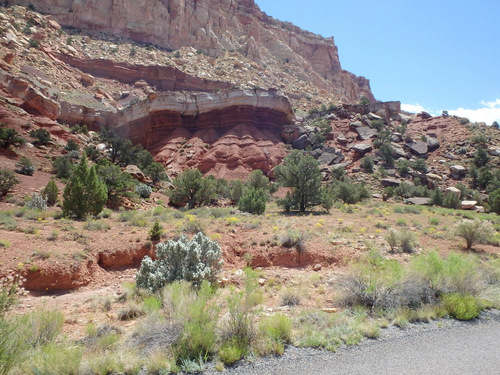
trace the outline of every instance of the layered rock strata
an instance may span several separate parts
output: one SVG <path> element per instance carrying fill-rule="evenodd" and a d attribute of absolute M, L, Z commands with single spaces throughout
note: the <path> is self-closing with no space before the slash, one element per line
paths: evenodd
<path fill-rule="evenodd" d="M 183 90 L 194 91 L 215 91 L 223 89 L 229 89 L 233 86 L 230 83 L 199 78 L 185 73 L 178 69 L 169 66 L 153 65 L 141 65 L 131 64 L 124 62 L 116 62 L 106 59 L 83 59 L 69 55 L 60 55 L 59 58 L 66 63 L 81 70 L 82 72 L 89 73 L 95 76 L 104 78 L 115 79 L 123 83 L 132 84 L 142 80 L 159 90 L 164 91 L 179 91 Z"/>
<path fill-rule="evenodd" d="M 155 159 L 165 164 L 173 175 L 186 167 L 197 167 L 203 172 L 231 179 L 245 177 L 254 169 L 260 169 L 267 173 L 282 160 L 286 153 L 281 133 L 284 127 L 294 121 L 294 114 L 288 99 L 275 91 L 259 90 L 234 90 L 215 93 L 197 93 L 175 92 L 161 93 L 156 97 L 134 105 L 115 115 L 116 127 L 121 133 L 136 142 L 140 143 L 155 155 Z"/>
<path fill-rule="evenodd" d="M 278 21 L 262 12 L 253 0 L 80 0 L 40 0 L 34 5 L 36 10 L 50 14 L 62 25 L 93 31 L 109 33 L 145 43 L 151 43 L 172 50 L 178 49 L 183 46 L 190 46 L 212 56 L 218 56 L 223 50 L 233 50 L 241 52 L 250 59 L 259 63 L 267 63 L 271 61 L 292 64 L 300 69 L 301 78 L 311 81 L 320 89 L 326 90 L 340 101 L 356 104 L 363 95 L 374 101 L 368 80 L 363 77 L 358 77 L 342 69 L 339 61 L 338 52 L 333 38 L 325 38 L 303 30 L 289 23 Z M 32 0 L 8 0 L 7 3 L 13 4 L 32 5 Z"/>

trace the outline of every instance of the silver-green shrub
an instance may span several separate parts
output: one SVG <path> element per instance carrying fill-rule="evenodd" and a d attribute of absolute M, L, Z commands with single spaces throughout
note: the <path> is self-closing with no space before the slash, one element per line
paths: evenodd
<path fill-rule="evenodd" d="M 135 192 L 142 198 L 149 198 L 152 192 L 152 188 L 149 186 L 145 184 L 137 184 L 135 188 Z"/>
<path fill-rule="evenodd" d="M 137 286 L 154 292 L 167 284 L 177 280 L 185 280 L 193 283 L 193 285 L 198 286 L 205 280 L 213 282 L 223 263 L 221 249 L 218 243 L 210 239 L 202 233 L 198 233 L 190 240 L 183 236 L 177 241 L 170 240 L 163 243 L 159 243 L 156 247 L 156 254 L 158 259 L 155 261 L 147 256 L 142 260 L 141 266 L 137 274 L 136 279 Z"/>
<path fill-rule="evenodd" d="M 43 195 L 37 194 L 39 193 L 34 193 L 29 201 L 26 202 L 25 205 L 28 208 L 35 210 L 43 211 L 47 210 L 47 197 Z"/>

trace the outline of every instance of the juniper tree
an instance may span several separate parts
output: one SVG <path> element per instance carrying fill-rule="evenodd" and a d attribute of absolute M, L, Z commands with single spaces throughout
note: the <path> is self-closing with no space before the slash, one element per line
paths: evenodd
<path fill-rule="evenodd" d="M 86 155 L 84 153 L 80 162 L 73 172 L 64 190 L 63 196 L 64 200 L 63 205 L 63 212 L 67 215 L 72 215 L 78 218 L 83 218 L 89 214 L 96 215 L 101 212 L 108 198 L 106 185 L 98 178 L 95 166 L 89 168 Z"/>

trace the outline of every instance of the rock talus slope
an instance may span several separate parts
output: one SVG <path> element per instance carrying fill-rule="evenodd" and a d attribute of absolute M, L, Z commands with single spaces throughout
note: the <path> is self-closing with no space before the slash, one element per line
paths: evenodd
<path fill-rule="evenodd" d="M 223 50 L 238 50 L 252 60 L 262 64 L 276 59 L 301 67 L 302 78 L 311 81 L 318 87 L 336 96 L 338 100 L 349 103 L 357 102 L 362 95 L 374 100 L 368 80 L 363 77 L 358 77 L 342 69 L 339 60 L 337 48 L 332 38 L 325 38 L 303 30 L 289 23 L 278 21 L 262 12 L 253 0 L 63 0 L 40 0 L 35 3 L 36 10 L 49 14 L 62 25 L 89 30 L 107 32 L 144 43 L 150 43 L 174 50 L 184 46 L 189 46 L 213 56 L 219 56 Z M 10 0 L 6 2 L 27 5 L 33 3 L 27 0 Z"/>

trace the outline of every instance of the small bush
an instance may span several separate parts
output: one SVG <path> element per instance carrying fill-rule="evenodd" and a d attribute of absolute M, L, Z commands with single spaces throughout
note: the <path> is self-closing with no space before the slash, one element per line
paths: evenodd
<path fill-rule="evenodd" d="M 53 180 L 50 180 L 42 191 L 42 196 L 46 197 L 47 203 L 47 205 L 52 206 L 56 204 L 58 198 L 59 192 L 59 190 L 57 186 Z"/>
<path fill-rule="evenodd" d="M 386 240 L 392 251 L 400 250 L 405 253 L 412 253 L 415 251 L 416 241 L 414 234 L 405 230 L 397 231 L 390 229 L 386 237 Z"/>
<path fill-rule="evenodd" d="M 64 322 L 64 317 L 61 311 L 54 310 L 50 310 L 43 308 L 39 308 L 20 318 L 23 329 L 21 334 L 25 336 L 26 343 L 34 348 L 52 343 L 61 332 Z"/>
<path fill-rule="evenodd" d="M 454 293 L 443 296 L 443 303 L 446 309 L 453 318 L 460 320 L 470 320 L 475 318 L 479 315 L 480 311 L 475 297 L 471 295 L 458 293 Z"/>
<path fill-rule="evenodd" d="M 170 240 L 164 243 L 159 243 L 156 247 L 156 253 L 158 260 L 154 261 L 147 256 L 143 259 L 140 269 L 137 274 L 136 282 L 138 287 L 144 288 L 154 292 L 168 283 L 178 280 L 184 280 L 189 281 L 196 285 L 200 285 L 203 280 L 214 281 L 217 273 L 220 269 L 222 265 L 222 252 L 219 245 L 201 233 L 197 233 L 190 242 L 184 235 L 177 241 Z"/>
<path fill-rule="evenodd" d="M 301 300 L 300 296 L 298 292 L 291 289 L 287 289 L 286 291 L 282 293 L 281 298 L 281 305 L 284 306 L 288 306 L 292 307 L 295 306 L 300 305 Z"/>
<path fill-rule="evenodd" d="M 460 200 L 458 196 L 454 194 L 446 194 L 444 198 L 443 205 L 446 208 L 456 209 L 460 208 Z"/>
<path fill-rule="evenodd" d="M 35 130 L 31 130 L 29 134 L 32 138 L 36 139 L 36 143 L 40 145 L 44 145 L 48 144 L 51 140 L 51 137 L 50 132 L 45 129 L 37 129 Z"/>
<path fill-rule="evenodd" d="M 68 156 L 62 156 L 57 158 L 56 158 L 53 163 L 53 168 L 57 178 L 62 178 L 66 179 L 70 177 L 73 170 L 74 166 Z"/>
<path fill-rule="evenodd" d="M 149 186 L 145 184 L 137 184 L 135 188 L 135 192 L 142 198 L 148 198 L 150 197 L 152 192 L 152 188 Z"/>
<path fill-rule="evenodd" d="M 24 141 L 25 140 L 20 137 L 19 138 L 18 132 L 14 129 L 9 129 L 4 127 L 4 124 L 0 123 L 0 148 L 8 148 L 12 145 L 18 144 L 19 143 L 23 143 Z"/>
<path fill-rule="evenodd" d="M 12 187 L 19 183 L 19 181 L 13 172 L 9 170 L 6 170 L 0 169 L 0 197 L 5 196 Z"/>
<path fill-rule="evenodd" d="M 160 240 L 161 236 L 163 233 L 163 229 L 160 224 L 158 220 L 155 220 L 155 222 L 149 233 L 149 237 L 151 241 L 156 241 Z"/>
<path fill-rule="evenodd" d="M 31 198 L 32 199 L 28 200 L 25 204 L 25 208 L 26 207 L 33 210 L 41 211 L 45 211 L 47 208 L 47 198 L 43 195 L 37 194 L 39 193 L 34 193 Z"/>
<path fill-rule="evenodd" d="M 293 247 L 299 252 L 303 252 L 306 250 L 305 243 L 305 235 L 302 233 L 293 229 L 289 228 L 286 233 L 282 235 L 281 240 L 281 246 L 288 248 L 292 248 Z"/>
<path fill-rule="evenodd" d="M 366 156 L 362 158 L 361 162 L 361 166 L 365 171 L 369 173 L 373 173 L 374 164 L 373 160 L 374 159 L 369 156 Z"/>
<path fill-rule="evenodd" d="M 31 162 L 28 158 L 21 158 L 17 164 L 16 162 L 16 172 L 25 175 L 31 176 L 35 173 L 35 168 Z"/>
<path fill-rule="evenodd" d="M 335 181 L 333 188 L 333 198 L 342 201 L 347 204 L 355 204 L 369 197 L 369 192 L 363 184 L 357 184 L 347 180 L 345 181 Z"/>
<path fill-rule="evenodd" d="M 72 151 L 77 151 L 79 150 L 79 146 L 77 142 L 75 140 L 71 139 L 69 139 L 64 149 L 69 152 Z"/>
<path fill-rule="evenodd" d="M 282 354 L 284 349 L 284 345 L 290 343 L 292 338 L 292 323 L 289 317 L 285 315 L 281 314 L 277 314 L 267 317 L 261 319 L 259 323 L 259 330 L 262 335 L 270 340 L 274 344 L 276 345 L 274 351 L 278 354 Z"/>
<path fill-rule="evenodd" d="M 244 192 L 238 204 L 238 210 L 246 212 L 259 215 L 264 213 L 266 208 L 266 204 L 267 198 L 265 191 L 262 189 L 251 189 Z"/>
<path fill-rule="evenodd" d="M 484 243 L 494 233 L 494 229 L 491 223 L 487 221 L 483 221 L 478 219 L 470 220 L 464 219 L 455 226 L 454 233 L 457 236 L 463 238 L 466 242 L 466 247 L 468 251 L 475 245 L 480 243 Z"/>

